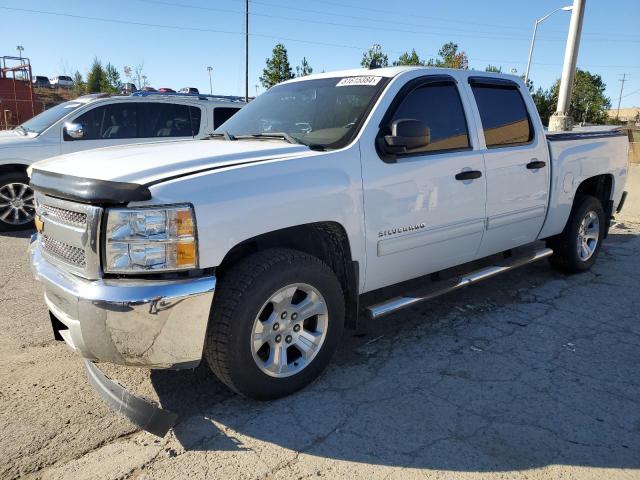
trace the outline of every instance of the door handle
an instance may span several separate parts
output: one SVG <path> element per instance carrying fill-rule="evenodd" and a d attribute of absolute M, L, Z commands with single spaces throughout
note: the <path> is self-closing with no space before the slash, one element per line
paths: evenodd
<path fill-rule="evenodd" d="M 467 170 L 469 171 L 464 171 L 459 173 L 455 175 L 455 179 L 458 180 L 462 181 L 469 180 L 473 180 L 481 177 L 482 176 L 482 172 L 481 171 L 473 170 Z"/>
<path fill-rule="evenodd" d="M 527 169 L 538 169 L 542 168 L 546 166 L 546 162 L 537 160 L 533 159 L 535 160 L 530 161 L 526 166 Z"/>

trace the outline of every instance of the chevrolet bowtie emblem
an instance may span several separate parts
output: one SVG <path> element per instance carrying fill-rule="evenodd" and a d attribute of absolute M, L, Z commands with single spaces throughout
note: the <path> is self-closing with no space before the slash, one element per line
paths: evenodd
<path fill-rule="evenodd" d="M 44 223 L 40 215 L 36 215 L 34 219 L 35 226 L 38 233 L 43 233 L 44 231 Z"/>

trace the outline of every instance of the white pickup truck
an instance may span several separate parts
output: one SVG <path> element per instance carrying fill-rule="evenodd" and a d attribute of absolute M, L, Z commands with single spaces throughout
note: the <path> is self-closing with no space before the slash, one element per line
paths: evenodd
<path fill-rule="evenodd" d="M 470 71 L 401 67 L 325 73 L 285 82 L 256 98 L 207 140 L 111 148 L 53 158 L 35 165 L 30 183 L 36 192 L 38 232 L 29 247 L 34 272 L 43 285 L 55 335 L 84 358 L 89 379 L 109 404 L 149 431 L 162 435 L 174 419 L 171 414 L 129 394 L 95 368 L 94 361 L 150 368 L 193 368 L 204 357 L 215 374 L 234 391 L 255 399 L 272 399 L 292 393 L 319 377 L 334 352 L 344 329 L 544 257 L 566 272 L 582 272 L 594 263 L 615 211 L 624 203 L 628 142 L 620 132 L 546 134 L 527 89 L 518 77 Z"/>
<path fill-rule="evenodd" d="M 206 137 L 245 104 L 236 97 L 219 97 L 195 95 L 148 93 L 143 92 L 128 96 L 114 96 L 107 94 L 90 94 L 55 106 L 34 117 L 12 130 L 0 131 L 0 232 L 31 228 L 35 210 L 33 193 L 28 186 L 27 168 L 37 161 L 62 154 L 112 146 L 136 143 L 146 143 L 188 138 L 195 139 Z"/>

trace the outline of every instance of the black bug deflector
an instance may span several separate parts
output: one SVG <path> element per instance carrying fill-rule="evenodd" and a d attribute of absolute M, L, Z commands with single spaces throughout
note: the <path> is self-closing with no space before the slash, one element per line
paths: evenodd
<path fill-rule="evenodd" d="M 34 169 L 31 176 L 30 184 L 33 189 L 51 196 L 84 203 L 107 204 L 125 204 L 132 201 L 145 201 L 151 199 L 151 193 L 146 186 L 133 183 L 101 180 L 78 177 Z"/>
<path fill-rule="evenodd" d="M 85 370 L 90 383 L 110 408 L 128 419 L 133 423 L 148 432 L 160 437 L 164 437 L 170 428 L 175 424 L 177 417 L 175 413 L 163 409 L 148 401 L 134 395 L 128 391 L 118 383 L 110 379 L 100 371 L 92 361 L 85 360 Z"/>

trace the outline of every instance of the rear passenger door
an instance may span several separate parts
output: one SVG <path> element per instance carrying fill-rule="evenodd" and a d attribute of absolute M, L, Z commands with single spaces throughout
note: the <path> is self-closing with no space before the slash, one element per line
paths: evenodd
<path fill-rule="evenodd" d="M 545 219 L 549 190 L 549 170 L 546 138 L 541 130 L 537 132 L 532 118 L 529 114 L 525 98 L 530 99 L 527 92 L 522 92 L 519 84 L 508 79 L 485 77 L 469 77 L 469 86 L 478 108 L 484 141 L 483 151 L 486 170 L 487 194 L 486 212 L 487 216 L 486 230 L 478 256 L 486 256 L 534 241 L 537 237 Z"/>
<path fill-rule="evenodd" d="M 147 141 L 160 140 L 174 138 L 196 137 L 200 132 L 200 128 L 202 113 L 199 107 L 173 103 L 158 103 L 147 103 L 141 104 L 141 113 L 140 138 Z"/>

